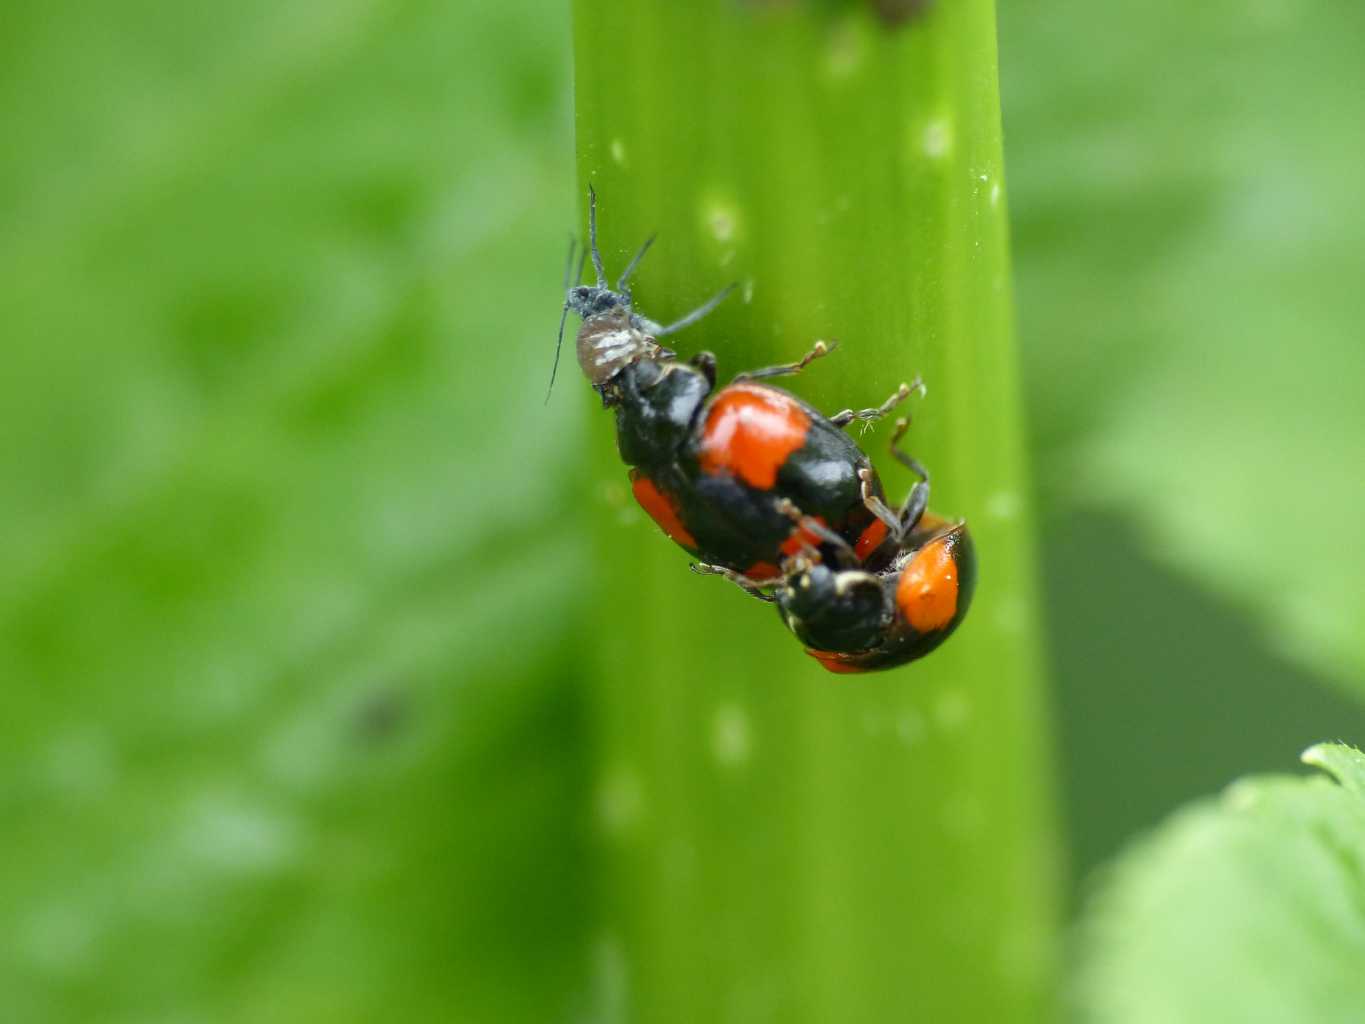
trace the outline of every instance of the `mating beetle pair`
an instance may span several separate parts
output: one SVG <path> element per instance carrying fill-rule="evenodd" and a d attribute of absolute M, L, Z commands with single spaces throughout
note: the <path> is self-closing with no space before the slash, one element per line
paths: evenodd
<path fill-rule="evenodd" d="M 897 446 L 909 423 L 899 419 L 891 444 L 891 453 L 919 477 L 899 510 L 890 509 L 874 466 L 842 429 L 853 422 L 879 420 L 915 390 L 904 383 L 880 406 L 828 415 L 765 380 L 798 373 L 833 347 L 819 341 L 800 361 L 743 373 L 717 390 L 715 356 L 705 351 L 684 362 L 657 341 L 700 320 L 726 297 L 733 285 L 673 324 L 662 326 L 634 311 L 629 280 L 653 240 L 646 240 L 612 289 L 608 284 L 596 238 L 596 195 L 589 189 L 589 248 L 597 284 L 568 286 L 560 324 L 559 346 L 569 310 L 582 317 L 576 344 L 580 368 L 616 418 L 619 452 L 629 467 L 635 499 L 668 536 L 698 559 L 693 571 L 724 576 L 758 599 L 776 603 L 786 625 L 826 668 L 840 673 L 893 667 L 925 655 L 950 635 L 967 611 L 975 581 L 975 555 L 965 524 L 950 524 L 926 513 L 930 478 L 924 468 Z"/>

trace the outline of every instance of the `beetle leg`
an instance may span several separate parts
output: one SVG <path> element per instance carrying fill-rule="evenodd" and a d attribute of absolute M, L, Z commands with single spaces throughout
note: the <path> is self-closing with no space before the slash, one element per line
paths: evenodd
<path fill-rule="evenodd" d="M 871 490 L 872 469 L 866 467 L 858 470 L 858 475 L 861 482 L 860 491 L 864 506 L 886 526 L 890 535 L 899 546 L 903 536 L 900 518 Z"/>
<path fill-rule="evenodd" d="M 691 563 L 689 567 L 693 573 L 701 575 L 716 575 L 727 579 L 751 596 L 759 600 L 770 603 L 775 602 L 775 598 L 763 592 L 762 587 L 773 585 L 781 581 L 779 579 L 761 580 L 757 581 L 725 567 L 706 563 Z"/>
<path fill-rule="evenodd" d="M 818 339 L 809 352 L 796 362 L 782 364 L 740 373 L 734 377 L 734 382 L 775 377 L 800 373 L 812 362 L 829 354 L 837 348 L 837 341 L 826 342 Z"/>
<path fill-rule="evenodd" d="M 899 447 L 899 443 L 909 427 L 909 418 L 900 418 L 897 423 L 889 444 L 890 454 L 921 478 L 912 487 L 899 512 L 899 519 L 902 536 L 911 533 L 919 522 L 928 504 L 930 488 L 930 479 L 928 471 L 922 464 Z"/>
<path fill-rule="evenodd" d="M 776 502 L 778 511 L 792 520 L 797 529 L 797 535 L 801 539 L 803 548 L 810 549 L 809 545 L 800 534 L 808 533 L 818 537 L 821 541 L 834 547 L 852 563 L 856 563 L 857 559 L 854 549 L 844 538 L 813 517 L 804 515 L 789 499 L 783 498 Z M 812 551 L 810 553 L 818 556 L 818 552 Z"/>
<path fill-rule="evenodd" d="M 918 376 L 912 384 L 902 383 L 890 397 L 878 407 L 859 410 L 846 409 L 832 415 L 828 419 L 837 427 L 845 427 L 856 420 L 870 423 L 886 415 L 897 405 L 904 401 L 913 391 L 919 391 L 922 397 L 925 387 Z"/>

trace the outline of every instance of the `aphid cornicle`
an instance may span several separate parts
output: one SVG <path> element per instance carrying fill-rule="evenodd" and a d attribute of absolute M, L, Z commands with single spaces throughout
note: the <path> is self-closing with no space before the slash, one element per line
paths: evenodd
<path fill-rule="evenodd" d="M 739 374 L 730 385 L 716 388 L 716 357 L 705 351 L 684 362 L 657 341 L 701 320 L 733 290 L 729 286 L 695 310 L 665 328 L 634 310 L 629 281 L 653 239 L 646 242 L 630 261 L 614 289 L 608 286 L 597 241 L 595 192 L 589 191 L 589 248 L 597 284 L 568 287 L 560 324 L 560 343 L 570 310 L 584 319 L 576 335 L 580 369 L 616 416 L 619 452 L 631 469 L 632 490 L 640 505 L 668 535 L 702 563 L 701 570 L 772 583 L 780 574 L 780 563 L 804 545 L 822 547 L 830 537 L 855 550 L 866 565 L 885 565 L 895 553 L 895 514 L 887 508 L 881 483 L 869 459 L 841 429 L 855 421 L 876 420 L 908 396 L 913 388 L 903 384 L 881 406 L 827 416 L 789 392 L 763 382 L 768 378 L 797 373 L 834 347 L 819 341 L 801 361 Z M 795 525 L 783 503 L 799 508 L 806 526 Z M 922 473 L 917 500 L 921 509 L 927 496 L 927 474 Z"/>

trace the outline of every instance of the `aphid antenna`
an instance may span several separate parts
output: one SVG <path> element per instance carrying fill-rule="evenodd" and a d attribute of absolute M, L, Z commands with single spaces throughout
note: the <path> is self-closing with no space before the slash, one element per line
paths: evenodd
<path fill-rule="evenodd" d="M 600 252 L 597 234 L 596 205 L 596 193 L 594 187 L 589 183 L 589 238 L 591 255 L 596 277 L 596 288 L 601 289 L 607 289 L 608 285 Z"/>
<path fill-rule="evenodd" d="M 625 300 L 627 310 L 631 306 L 632 298 L 628 283 L 631 276 L 646 253 L 657 237 L 657 233 L 649 236 L 644 242 L 630 261 L 618 280 L 616 288 Z"/>

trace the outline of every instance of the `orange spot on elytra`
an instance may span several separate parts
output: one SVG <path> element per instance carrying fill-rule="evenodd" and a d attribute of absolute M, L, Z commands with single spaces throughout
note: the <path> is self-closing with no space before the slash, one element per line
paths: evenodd
<path fill-rule="evenodd" d="M 682 523 L 676 508 L 669 498 L 663 494 L 649 478 L 633 468 L 630 474 L 633 493 L 637 501 L 644 510 L 669 537 L 684 547 L 694 552 L 698 549 L 695 539 Z"/>
<path fill-rule="evenodd" d="M 863 531 L 854 545 L 855 554 L 860 561 L 864 559 L 881 545 L 887 536 L 888 528 L 882 520 L 874 519 Z"/>
<path fill-rule="evenodd" d="M 808 649 L 804 652 L 814 658 L 827 670 L 836 674 L 853 674 L 864 673 L 866 669 L 858 665 L 843 660 L 839 654 Z"/>
<path fill-rule="evenodd" d="M 902 572 L 896 595 L 897 604 L 906 621 L 919 633 L 929 633 L 943 628 L 951 622 L 957 611 L 959 582 L 951 535 L 935 539 L 921 548 Z"/>
<path fill-rule="evenodd" d="M 729 471 L 751 486 L 768 491 L 775 485 L 778 472 L 788 457 L 805 443 L 810 420 L 807 414 L 793 398 L 772 388 L 742 383 L 724 388 L 709 408 L 700 443 L 700 464 L 703 471 L 712 474 Z"/>

